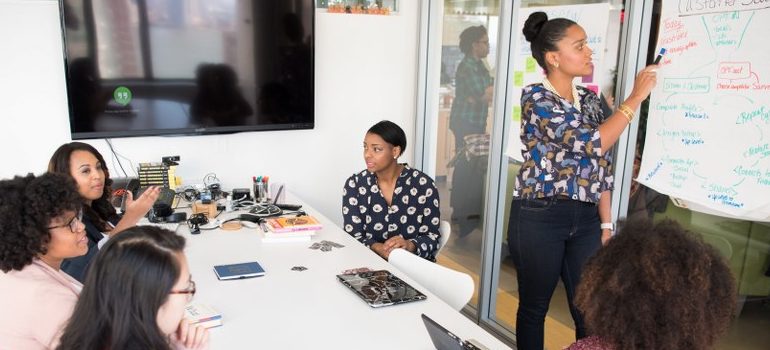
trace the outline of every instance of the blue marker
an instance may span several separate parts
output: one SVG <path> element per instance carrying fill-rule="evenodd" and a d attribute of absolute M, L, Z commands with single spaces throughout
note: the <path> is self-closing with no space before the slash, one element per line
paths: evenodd
<path fill-rule="evenodd" d="M 653 64 L 658 65 L 663 56 L 666 52 L 666 50 L 665 48 L 661 48 L 653 63 Z"/>

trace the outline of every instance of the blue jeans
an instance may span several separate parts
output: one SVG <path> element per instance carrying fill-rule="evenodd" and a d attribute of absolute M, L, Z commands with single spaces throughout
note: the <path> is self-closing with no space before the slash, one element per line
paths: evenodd
<path fill-rule="evenodd" d="M 517 348 L 521 350 L 542 350 L 544 342 L 544 322 L 552 295 L 560 277 L 565 287 L 571 314 L 575 323 L 577 339 L 585 337 L 585 328 L 582 317 L 574 305 L 575 288 L 579 282 L 582 266 L 601 246 L 601 232 L 597 206 L 591 203 L 576 201 L 563 198 L 549 198 L 545 199 L 513 199 L 509 221 L 508 244 L 517 272 L 517 278 L 520 298 L 516 326 Z"/>

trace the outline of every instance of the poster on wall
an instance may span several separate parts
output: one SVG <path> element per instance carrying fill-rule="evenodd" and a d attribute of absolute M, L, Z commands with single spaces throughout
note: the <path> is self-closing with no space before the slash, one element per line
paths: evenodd
<path fill-rule="evenodd" d="M 748 220 L 770 222 L 770 63 L 770 52 L 767 48 L 767 34 L 770 30 L 770 3 L 757 1 L 696 2 L 692 1 L 663 1 L 657 48 L 665 48 L 667 52 L 662 61 L 658 76 L 658 83 L 651 97 L 642 162 L 637 181 L 659 192 L 670 196 L 676 205 L 707 213 Z"/>
<path fill-rule="evenodd" d="M 531 46 L 522 33 L 524 23 L 531 13 L 541 11 L 546 13 L 549 19 L 556 18 L 567 18 L 579 24 L 586 31 L 588 45 L 593 50 L 592 59 L 595 69 L 591 76 L 577 77 L 574 82 L 591 90 L 598 94 L 602 91 L 603 85 L 607 84 L 609 73 L 600 68 L 605 66 L 603 60 L 607 40 L 609 11 L 609 3 L 574 5 L 520 8 L 517 17 L 517 27 L 514 33 L 516 38 L 510 59 L 514 61 L 513 79 L 510 83 L 513 87 L 512 99 L 513 103 L 512 120 L 506 153 L 509 157 L 519 161 L 523 161 L 521 151 L 523 146 L 520 137 L 521 107 L 520 103 L 522 87 L 541 82 L 545 76 L 544 71 L 538 64 L 531 54 Z"/>

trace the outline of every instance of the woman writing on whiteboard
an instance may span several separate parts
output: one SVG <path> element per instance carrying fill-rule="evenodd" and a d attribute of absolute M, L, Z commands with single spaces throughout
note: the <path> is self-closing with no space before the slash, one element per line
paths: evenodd
<path fill-rule="evenodd" d="M 439 231 L 440 217 L 438 192 L 432 179 L 427 175 L 418 170 L 410 168 L 407 164 L 399 164 L 397 160 L 403 153 L 406 148 L 406 135 L 398 125 L 389 121 L 381 121 L 370 128 L 365 136 L 363 153 L 367 169 L 353 175 L 347 179 L 343 188 L 342 209 L 345 231 L 386 260 L 393 249 L 402 248 L 434 262 L 438 248 L 440 235 Z"/>
<path fill-rule="evenodd" d="M 82 283 L 85 278 L 86 269 L 92 258 L 98 251 L 98 247 L 104 244 L 105 239 L 135 225 L 150 209 L 159 196 L 159 187 L 150 187 L 138 198 L 134 200 L 129 190 L 126 195 L 126 208 L 122 216 L 118 215 L 109 200 L 112 182 L 104 158 L 93 146 L 80 142 L 72 142 L 60 146 L 51 157 L 48 167 L 49 172 L 64 174 L 75 180 L 79 192 L 84 201 L 83 208 L 83 217 L 88 239 L 88 253 L 79 257 L 65 260 L 62 264 L 61 269 Z"/>
<path fill-rule="evenodd" d="M 573 304 L 575 288 L 579 281 L 582 265 L 612 236 L 611 193 L 613 186 L 612 147 L 634 116 L 634 112 L 656 84 L 656 66 L 648 66 L 639 73 L 629 96 L 611 116 L 605 116 L 601 111 L 599 98 L 590 90 L 574 85 L 573 80 L 578 77 L 592 74 L 593 68 L 585 31 L 573 21 L 563 18 L 549 19 L 544 12 L 535 12 L 524 23 L 523 35 L 531 43 L 532 55 L 547 74 L 542 82 L 524 87 L 522 94 L 521 139 L 525 148 L 522 152 L 524 162 L 516 178 L 509 224 L 508 243 L 516 267 L 520 300 L 516 325 L 517 345 L 519 349 L 543 349 L 544 320 L 554 290 L 560 277 L 564 283 L 578 340 L 586 335 L 581 315 Z"/>

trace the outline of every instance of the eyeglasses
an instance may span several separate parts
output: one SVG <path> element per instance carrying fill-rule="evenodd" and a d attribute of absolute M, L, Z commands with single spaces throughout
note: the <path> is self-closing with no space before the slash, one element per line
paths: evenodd
<path fill-rule="evenodd" d="M 79 228 L 79 224 L 83 223 L 82 222 L 83 214 L 82 210 L 77 212 L 77 213 L 68 223 L 60 225 L 53 226 L 49 226 L 48 229 L 52 229 L 64 227 L 69 226 L 70 229 L 72 233 L 76 233 L 77 232 Z"/>
<path fill-rule="evenodd" d="M 191 300 L 196 292 L 196 285 L 194 281 L 190 279 L 190 285 L 187 289 L 175 291 L 173 290 L 168 293 L 171 294 L 187 294 L 188 303 Z"/>

